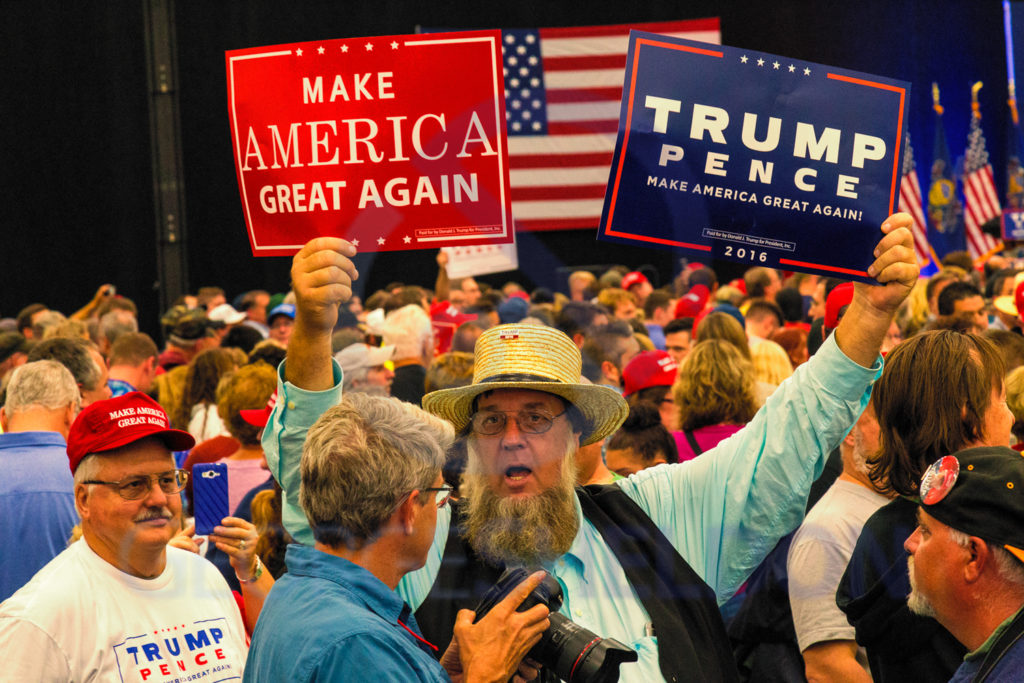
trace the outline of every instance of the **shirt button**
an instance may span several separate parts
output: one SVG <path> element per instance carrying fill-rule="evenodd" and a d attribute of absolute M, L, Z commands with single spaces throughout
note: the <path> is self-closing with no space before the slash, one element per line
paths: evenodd
<path fill-rule="evenodd" d="M 289 401 L 287 404 L 287 408 L 290 410 L 294 410 L 295 408 L 296 407 L 294 402 L 293 401 Z"/>

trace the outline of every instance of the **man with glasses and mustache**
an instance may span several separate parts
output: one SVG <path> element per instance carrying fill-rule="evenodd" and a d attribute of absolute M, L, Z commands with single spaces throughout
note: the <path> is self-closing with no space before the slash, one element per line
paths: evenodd
<path fill-rule="evenodd" d="M 425 395 L 423 409 L 451 422 L 468 440 L 469 458 L 464 483 L 465 502 L 439 512 L 425 567 L 404 575 L 396 590 L 416 611 L 425 638 L 442 645 L 462 607 L 472 607 L 505 567 L 544 568 L 558 580 L 566 597 L 560 612 L 583 627 L 636 649 L 639 662 L 622 664 L 620 681 L 737 680 L 737 673 L 717 606 L 732 595 L 783 534 L 798 526 L 810 484 L 822 470 L 824 458 L 858 418 L 881 366 L 878 350 L 895 311 L 918 277 L 906 214 L 888 218 L 869 273 L 881 286 L 858 285 L 847 316 L 816 356 L 778 389 L 746 428 L 693 462 L 650 468 L 610 486 L 575 489 L 572 452 L 614 432 L 628 414 L 625 402 L 612 388 L 580 384 L 581 358 L 575 343 L 554 328 L 505 324 L 488 330 L 478 340 L 473 384 Z M 284 522 L 296 540 L 309 543 L 314 539 L 298 508 L 297 464 L 306 432 L 320 414 L 340 400 L 341 371 L 330 359 L 330 337 L 339 304 L 351 295 L 355 249 L 342 239 L 318 238 L 306 244 L 293 260 L 292 277 L 299 314 L 285 364 L 279 370 L 279 401 L 263 438 L 269 466 L 285 489 Z"/>
<path fill-rule="evenodd" d="M 168 418 L 159 404 L 138 391 L 94 403 L 80 412 L 68 433 L 67 452 L 74 481 L 75 504 L 81 520 L 82 537 L 57 556 L 0 607 L 0 649 L 4 654 L 4 676 L 14 680 L 55 681 L 85 680 L 168 681 L 213 676 L 212 680 L 241 676 L 247 650 L 242 616 L 222 576 L 211 563 L 191 552 L 167 545 L 181 528 L 182 501 L 179 494 L 187 480 L 187 472 L 176 468 L 171 451 L 190 449 L 195 441 L 188 433 L 170 428 Z M 273 582 L 252 554 L 257 536 L 252 525 L 227 517 L 209 539 L 231 556 L 248 606 L 257 607 Z"/>

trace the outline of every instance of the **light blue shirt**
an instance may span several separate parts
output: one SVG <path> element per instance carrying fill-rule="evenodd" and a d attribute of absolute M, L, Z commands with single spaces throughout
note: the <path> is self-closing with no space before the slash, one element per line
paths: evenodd
<path fill-rule="evenodd" d="M 881 370 L 881 358 L 868 370 L 845 357 L 831 336 L 810 361 L 804 364 L 769 397 L 748 426 L 694 460 L 647 469 L 615 483 L 646 512 L 688 563 L 715 591 L 720 604 L 730 598 L 782 536 L 796 528 L 801 521 L 810 485 L 821 472 L 826 456 L 838 445 L 867 404 L 871 385 Z M 626 579 L 623 569 L 596 529 L 584 518 L 576 501 L 580 528 L 570 550 L 548 569 L 561 583 L 566 597 L 561 612 L 598 635 L 615 638 L 639 651 L 640 662 L 623 665 L 621 680 L 647 683 L 663 680 L 658 666 L 656 638 L 644 635 L 650 619 Z M 312 534 L 298 504 L 298 463 L 306 430 L 318 416 L 341 399 L 341 370 L 335 363 L 333 388 L 323 392 L 306 392 L 283 381 L 283 364 L 279 371 L 278 403 L 262 440 L 268 464 L 285 491 L 284 523 L 295 540 L 312 544 Z M 403 577 L 397 591 L 415 610 L 425 599 L 437 575 L 448 534 L 451 509 L 439 510 L 434 542 L 424 567 Z"/>

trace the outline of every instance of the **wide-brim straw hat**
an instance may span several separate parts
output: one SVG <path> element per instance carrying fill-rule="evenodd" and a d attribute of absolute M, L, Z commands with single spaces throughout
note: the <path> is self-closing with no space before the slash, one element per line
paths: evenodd
<path fill-rule="evenodd" d="M 582 365 L 580 351 L 568 336 L 554 328 L 536 325 L 507 324 L 494 327 L 483 333 L 476 341 L 474 375 L 472 385 L 435 391 L 425 395 L 421 404 L 425 410 L 452 423 L 458 432 L 465 430 L 471 418 L 474 399 L 482 393 L 499 389 L 524 389 L 540 391 L 560 396 L 575 406 L 586 420 L 579 443 L 585 445 L 599 441 L 615 431 L 628 416 L 628 406 L 620 394 L 608 387 L 580 383 Z"/>

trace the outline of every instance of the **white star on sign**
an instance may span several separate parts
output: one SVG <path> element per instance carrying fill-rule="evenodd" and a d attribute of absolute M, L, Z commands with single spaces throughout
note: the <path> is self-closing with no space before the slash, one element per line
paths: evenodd
<path fill-rule="evenodd" d="M 372 43 L 368 42 L 365 44 L 365 48 L 368 52 L 373 50 L 373 46 Z"/>
<path fill-rule="evenodd" d="M 319 46 L 317 49 L 318 54 L 323 55 L 325 51 L 325 49 L 323 46 Z"/>
<path fill-rule="evenodd" d="M 359 240 L 357 239 L 353 239 L 352 241 L 351 239 L 351 244 L 356 247 L 360 246 L 359 245 Z"/>
<path fill-rule="evenodd" d="M 759 58 L 757 61 L 757 63 L 759 67 L 764 65 L 765 61 L 764 59 Z"/>
<path fill-rule="evenodd" d="M 805 68 L 804 67 L 803 72 L 805 76 L 809 76 L 811 72 L 809 68 Z"/>
<path fill-rule="evenodd" d="M 303 52 L 301 48 L 297 48 L 296 51 L 296 55 L 301 57 Z"/>
<path fill-rule="evenodd" d="M 778 61 L 774 61 L 776 62 L 773 62 L 773 69 L 778 70 L 780 66 L 780 64 Z"/>
<path fill-rule="evenodd" d="M 391 46 L 391 47 L 393 50 L 398 49 L 398 45 L 399 45 L 396 41 L 392 41 Z"/>
<path fill-rule="evenodd" d="M 385 242 L 385 238 L 381 237 L 380 236 L 377 240 L 378 245 L 383 245 Z"/>
<path fill-rule="evenodd" d="M 791 64 L 788 66 L 788 70 L 791 74 L 792 73 L 795 71 L 795 66 Z"/>
<path fill-rule="evenodd" d="M 748 57 L 745 55 L 744 55 L 740 57 L 741 63 L 745 63 L 744 64 L 748 62 Z"/>
<path fill-rule="evenodd" d="M 404 238 L 403 236 L 403 241 L 406 245 L 407 244 L 411 243 L 412 239 L 410 238 L 412 237 L 406 236 Z"/>
<path fill-rule="evenodd" d="M 347 45 L 343 45 L 341 46 L 341 50 L 343 53 L 347 53 L 348 51 L 348 47 Z"/>

